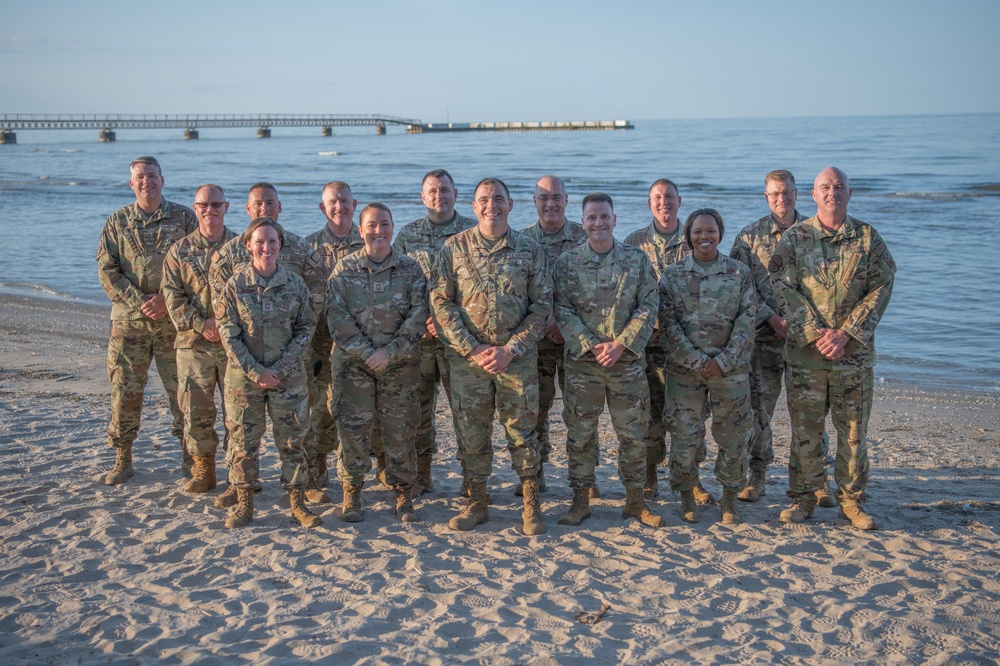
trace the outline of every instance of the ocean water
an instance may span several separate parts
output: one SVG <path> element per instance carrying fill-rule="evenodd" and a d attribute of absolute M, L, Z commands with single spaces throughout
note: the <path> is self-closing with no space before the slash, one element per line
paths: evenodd
<path fill-rule="evenodd" d="M 720 249 L 727 251 L 737 230 L 767 213 L 762 177 L 773 168 L 789 168 L 799 179 L 799 211 L 809 216 L 816 211 L 810 196 L 812 179 L 824 166 L 837 165 L 849 175 L 854 192 L 849 213 L 877 227 L 898 263 L 893 299 L 877 333 L 879 360 L 875 375 L 882 381 L 915 382 L 955 388 L 1000 391 L 1000 318 L 995 273 L 1000 265 L 997 212 L 1000 201 L 1000 115 L 985 115 L 637 121 L 632 131 L 432 134 L 407 135 L 398 127 L 379 137 L 372 128 L 335 128 L 334 137 L 319 137 L 319 128 L 275 128 L 270 139 L 258 140 L 253 129 L 202 130 L 200 141 L 183 141 L 180 130 L 118 131 L 117 143 L 100 144 L 94 131 L 18 131 L 18 145 L 0 145 L 0 232 L 8 251 L 0 267 L 0 291 L 108 304 L 97 278 L 95 257 L 98 235 L 109 212 L 134 200 L 128 185 L 128 164 L 136 155 L 155 154 L 164 168 L 166 198 L 190 205 L 198 184 L 211 181 L 223 185 L 232 204 L 226 224 L 238 231 L 250 221 L 244 210 L 247 187 L 263 179 L 276 184 L 283 204 L 281 223 L 304 236 L 325 223 L 318 206 L 322 184 L 335 179 L 350 182 L 360 205 L 377 200 L 390 205 L 398 226 L 424 214 L 419 198 L 420 179 L 429 169 L 443 167 L 454 175 L 459 191 L 459 211 L 471 217 L 472 186 L 484 176 L 499 176 L 510 186 L 515 203 L 510 222 L 517 229 L 536 221 L 531 198 L 535 179 L 549 172 L 564 177 L 571 199 L 569 218 L 579 219 L 581 197 L 598 189 L 614 197 L 619 238 L 651 222 L 646 202 L 648 184 L 664 176 L 680 184 L 681 216 L 703 205 L 719 208 L 728 226 Z"/>

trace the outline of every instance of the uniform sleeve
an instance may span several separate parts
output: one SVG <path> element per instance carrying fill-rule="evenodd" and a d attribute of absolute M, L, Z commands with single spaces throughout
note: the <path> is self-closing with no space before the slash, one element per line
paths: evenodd
<path fill-rule="evenodd" d="M 744 264 L 751 272 L 751 276 L 762 276 L 755 280 L 754 286 L 756 291 L 757 311 L 756 326 L 761 326 L 773 315 L 779 312 L 778 306 L 774 299 L 767 267 L 762 267 L 764 271 L 754 270 L 754 264 L 759 263 L 759 259 L 752 251 L 744 235 L 740 234 L 737 238 L 731 251 L 730 256 Z"/>
<path fill-rule="evenodd" d="M 312 307 L 310 293 L 303 281 L 293 281 L 298 290 L 298 307 L 291 314 L 292 337 L 283 350 L 279 359 L 270 368 L 282 379 L 290 375 L 303 366 L 303 358 L 309 347 L 316 325 L 316 316 Z"/>
<path fill-rule="evenodd" d="M 201 335 L 205 320 L 192 304 L 184 286 L 181 270 L 181 261 L 179 253 L 179 243 L 175 243 L 169 250 L 164 260 L 161 284 L 161 289 L 171 321 L 177 331 L 193 331 Z"/>
<path fill-rule="evenodd" d="M 310 245 L 306 244 L 306 254 L 302 268 L 302 276 L 309 293 L 311 307 L 314 313 L 319 313 L 323 311 L 326 297 L 326 287 L 329 276 L 324 274 L 323 265 L 324 263 L 317 253 Z"/>
<path fill-rule="evenodd" d="M 659 315 L 661 341 L 667 351 L 667 360 L 672 363 L 698 372 L 710 358 L 695 346 L 685 333 L 682 322 L 684 306 L 678 291 L 686 286 L 680 283 L 676 292 L 671 285 L 680 281 L 673 271 L 666 270 L 661 276 L 659 286 L 661 305 Z"/>
<path fill-rule="evenodd" d="M 138 312 L 141 307 L 146 300 L 141 290 L 129 280 L 122 269 L 119 242 L 119 235 L 122 231 L 112 218 L 108 218 L 100 237 L 97 254 L 97 258 L 100 283 L 112 302 Z"/>
<path fill-rule="evenodd" d="M 253 357 L 242 339 L 243 329 L 237 304 L 236 288 L 233 281 L 228 281 L 214 301 L 214 308 L 221 341 L 226 351 L 229 363 L 240 368 L 246 377 L 256 383 L 266 368 L 257 362 Z"/>
<path fill-rule="evenodd" d="M 873 238 L 872 248 L 867 265 L 867 280 L 868 292 L 860 302 L 854 307 L 842 328 L 845 332 L 865 346 L 870 345 L 876 328 L 888 305 L 891 295 L 896 267 L 895 263 L 886 245 L 876 231 L 872 230 Z"/>
<path fill-rule="evenodd" d="M 728 341 L 722 351 L 716 355 L 715 359 L 724 375 L 729 374 L 736 369 L 748 367 L 754 344 L 756 325 L 757 299 L 750 270 L 746 269 L 741 272 L 739 309 Z"/>
<path fill-rule="evenodd" d="M 455 284 L 456 280 L 453 263 L 452 247 L 446 243 L 438 254 L 436 263 L 434 280 L 430 295 L 430 311 L 441 339 L 462 356 L 468 356 L 479 343 L 465 325 L 455 300 L 456 296 Z"/>
<path fill-rule="evenodd" d="M 505 346 L 512 353 L 519 357 L 536 346 L 544 334 L 553 311 L 553 291 L 552 280 L 547 268 L 547 262 L 545 253 L 540 247 L 536 245 L 531 278 L 528 285 L 529 308 L 526 315 Z"/>
<path fill-rule="evenodd" d="M 376 350 L 371 341 L 364 333 L 350 312 L 347 301 L 347 285 L 342 270 L 342 262 L 338 262 L 327 285 L 326 292 L 325 315 L 329 331 L 338 348 L 352 357 L 365 362 Z"/>
<path fill-rule="evenodd" d="M 211 287 L 213 291 L 213 297 L 218 296 L 224 290 L 225 286 L 233 274 L 234 269 L 233 260 L 233 255 L 230 251 L 230 241 L 212 255 L 209 271 L 209 279 Z"/>
<path fill-rule="evenodd" d="M 385 348 L 391 362 L 407 358 L 426 333 L 426 322 L 428 314 L 426 280 L 421 269 L 415 263 L 414 268 L 415 275 L 410 283 L 408 309 L 405 318 L 398 329 L 391 342 Z"/>
<path fill-rule="evenodd" d="M 553 275 L 555 286 L 554 306 L 557 324 L 565 341 L 567 353 L 574 359 L 579 359 L 599 343 L 600 339 L 591 332 L 576 312 L 573 295 L 570 263 L 566 255 L 562 255 L 556 263 L 553 269 Z"/>
<path fill-rule="evenodd" d="M 637 295 L 637 303 L 630 320 L 616 340 L 638 357 L 642 357 L 644 350 L 650 339 L 657 319 L 660 302 L 658 283 L 647 256 L 641 255 L 640 283 Z"/>
<path fill-rule="evenodd" d="M 779 242 L 768 266 L 773 290 L 779 302 L 784 302 L 783 312 L 788 324 L 788 338 L 797 348 L 803 348 L 816 341 L 820 336 L 818 328 L 824 327 L 823 320 L 810 301 L 801 291 L 801 277 L 798 273 L 796 253 L 796 244 L 790 241 L 796 237 L 793 230 L 786 233 Z"/>

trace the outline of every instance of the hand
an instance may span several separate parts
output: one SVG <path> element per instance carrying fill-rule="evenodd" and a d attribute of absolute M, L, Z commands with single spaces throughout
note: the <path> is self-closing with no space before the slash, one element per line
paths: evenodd
<path fill-rule="evenodd" d="M 488 349 L 484 356 L 484 362 L 480 363 L 480 367 L 493 374 L 499 374 L 505 372 L 515 356 L 503 346 L 493 346 Z"/>
<path fill-rule="evenodd" d="M 821 337 L 815 341 L 817 348 L 827 359 L 834 360 L 844 357 L 844 349 L 849 339 L 848 335 L 844 331 L 837 329 L 820 328 L 818 331 Z"/>
<path fill-rule="evenodd" d="M 379 349 L 370 356 L 365 362 L 367 367 L 374 372 L 377 373 L 384 371 L 389 365 L 389 359 L 388 355 L 383 349 Z"/>
<path fill-rule="evenodd" d="M 704 379 L 710 379 L 714 377 L 721 377 L 723 373 L 717 361 L 713 358 L 706 362 L 702 367 L 700 373 Z"/>
<path fill-rule="evenodd" d="M 596 344 L 591 350 L 601 367 L 610 368 L 619 360 L 626 347 L 615 341 Z"/>
<path fill-rule="evenodd" d="M 787 321 L 776 314 L 772 314 L 766 321 L 773 329 L 776 337 L 780 340 L 785 340 L 787 337 L 787 332 L 788 328 Z"/>
<path fill-rule="evenodd" d="M 426 329 L 428 334 L 433 338 L 439 338 L 438 333 L 431 317 L 428 317 L 426 323 Z"/>
<path fill-rule="evenodd" d="M 150 294 L 145 296 L 146 300 L 140 307 L 141 314 L 153 320 L 160 320 L 167 316 L 167 311 L 164 298 L 160 293 Z"/>
<path fill-rule="evenodd" d="M 203 325 L 201 334 L 204 339 L 211 342 L 219 342 L 221 338 L 216 325 L 216 320 L 214 317 L 206 319 Z"/>
<path fill-rule="evenodd" d="M 259 387 L 268 389 L 277 387 L 280 381 L 276 373 L 270 369 L 266 369 L 257 381 Z"/>
<path fill-rule="evenodd" d="M 553 320 L 546 329 L 544 336 L 556 344 L 563 344 L 565 341 L 555 321 Z"/>

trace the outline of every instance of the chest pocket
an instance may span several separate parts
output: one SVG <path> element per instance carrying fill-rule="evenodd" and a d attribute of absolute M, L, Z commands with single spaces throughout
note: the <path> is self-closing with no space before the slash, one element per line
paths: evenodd
<path fill-rule="evenodd" d="M 487 270 L 492 269 L 493 273 L 492 278 L 496 286 L 497 295 L 526 295 L 528 288 L 529 265 L 528 259 L 504 255 L 487 266 Z M 485 279 L 489 280 L 490 276 L 483 275 Z"/>
<path fill-rule="evenodd" d="M 257 335 L 263 323 L 263 310 L 262 305 L 258 298 L 253 294 L 238 294 L 236 304 L 241 324 L 246 331 L 249 337 Z"/>

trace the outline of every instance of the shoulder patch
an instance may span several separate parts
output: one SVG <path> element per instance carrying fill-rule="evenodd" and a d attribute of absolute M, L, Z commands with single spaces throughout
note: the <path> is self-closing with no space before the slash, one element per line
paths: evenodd
<path fill-rule="evenodd" d="M 779 272 L 782 268 L 783 264 L 783 260 L 780 254 L 774 254 L 771 258 L 768 264 L 768 272 L 773 273 Z"/>

